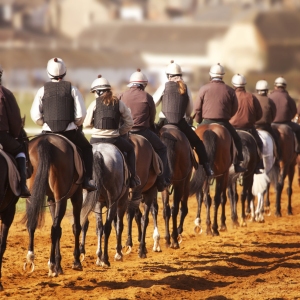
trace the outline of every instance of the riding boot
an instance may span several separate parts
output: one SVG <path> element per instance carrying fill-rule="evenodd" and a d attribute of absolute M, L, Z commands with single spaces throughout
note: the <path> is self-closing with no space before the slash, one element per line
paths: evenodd
<path fill-rule="evenodd" d="M 212 169 L 211 168 L 210 164 L 209 164 L 207 155 L 206 150 L 202 141 L 199 139 L 195 146 L 195 150 L 197 154 L 198 158 L 199 161 L 203 163 L 200 164 L 202 164 L 205 172 L 208 177 L 210 176 L 214 176 L 214 173 Z"/>
<path fill-rule="evenodd" d="M 262 174 L 262 171 L 260 171 L 264 169 L 264 167 L 263 160 L 261 159 L 259 159 L 259 161 L 257 165 L 255 170 L 255 174 Z"/>
<path fill-rule="evenodd" d="M 89 192 L 96 191 L 97 189 L 97 187 L 95 185 L 93 180 L 92 179 L 91 180 L 89 176 L 85 176 L 84 180 L 82 184 L 82 188 L 87 190 L 87 192 Z"/>
<path fill-rule="evenodd" d="M 26 184 L 26 159 L 23 157 L 17 157 L 16 160 L 20 177 L 20 188 L 21 190 L 20 195 L 19 197 L 23 198 L 27 198 L 31 196 L 30 192 Z"/>
<path fill-rule="evenodd" d="M 210 176 L 214 176 L 214 172 L 211 168 L 210 164 L 207 162 L 205 163 L 203 163 L 203 167 L 207 176 L 209 177 Z"/>
<path fill-rule="evenodd" d="M 133 151 L 130 151 L 126 152 L 126 156 L 124 155 L 126 158 L 126 160 L 130 175 L 129 182 L 129 186 L 130 188 L 134 188 L 141 185 L 141 183 L 140 179 L 136 174 L 136 159 L 134 149 L 131 150 Z"/>
<path fill-rule="evenodd" d="M 85 176 L 84 180 L 82 184 L 82 188 L 87 190 L 87 192 L 89 192 L 96 191 L 97 189 L 94 182 L 91 178 L 92 178 L 93 162 L 93 157 L 92 148 L 87 148 L 89 149 L 82 149 L 82 157 L 83 159 L 86 172 L 85 171 Z"/>

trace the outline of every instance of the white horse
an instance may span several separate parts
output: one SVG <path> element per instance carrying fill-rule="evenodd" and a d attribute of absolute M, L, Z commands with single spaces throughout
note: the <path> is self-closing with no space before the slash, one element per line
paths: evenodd
<path fill-rule="evenodd" d="M 273 138 L 267 131 L 261 130 L 257 130 L 260 137 L 263 143 L 262 156 L 264 165 L 264 169 L 262 174 L 254 174 L 254 180 L 252 190 L 253 195 L 258 197 L 257 206 L 254 213 L 254 203 L 252 200 L 251 207 L 251 221 L 264 222 L 264 195 L 267 189 L 270 179 L 268 175 L 273 167 L 275 162 Z"/>

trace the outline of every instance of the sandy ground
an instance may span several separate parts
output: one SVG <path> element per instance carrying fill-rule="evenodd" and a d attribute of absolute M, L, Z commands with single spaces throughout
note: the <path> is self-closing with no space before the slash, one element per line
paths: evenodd
<path fill-rule="evenodd" d="M 45 226 L 37 231 L 35 244 L 36 268 L 32 274 L 23 273 L 22 267 L 27 253 L 28 234 L 24 226 L 18 223 L 23 215 L 18 212 L 11 228 L 3 266 L 3 276 L 2 281 L 5 290 L 0 293 L 0 299 L 75 299 L 190 299 L 300 299 L 300 194 L 300 188 L 294 184 L 293 207 L 294 216 L 286 216 L 286 195 L 283 196 L 282 207 L 282 218 L 274 217 L 274 200 L 272 204 L 272 213 L 263 224 L 248 222 L 247 227 L 232 229 L 229 214 L 229 205 L 227 209 L 227 232 L 222 232 L 219 237 L 210 237 L 203 235 L 195 235 L 193 222 L 195 217 L 196 202 L 195 198 L 189 198 L 189 213 L 185 222 L 183 241 L 177 250 L 164 247 L 164 227 L 160 200 L 159 225 L 162 253 L 152 253 L 152 219 L 150 219 L 147 241 L 148 255 L 147 259 L 138 259 L 136 243 L 132 253 L 124 257 L 123 262 L 115 262 L 113 258 L 115 253 L 115 235 L 112 231 L 109 249 L 111 268 L 96 267 L 96 242 L 94 216 L 92 217 L 86 245 L 87 254 L 83 266 L 83 271 L 75 271 L 71 269 L 73 258 L 73 238 L 70 217 L 66 216 L 62 222 L 63 234 L 61 243 L 63 275 L 49 279 L 47 265 L 50 249 L 50 216 L 47 212 Z M 136 229 L 134 226 L 134 237 L 136 242 Z M 202 225 L 205 220 L 202 212 Z M 125 244 L 125 234 L 122 240 Z"/>

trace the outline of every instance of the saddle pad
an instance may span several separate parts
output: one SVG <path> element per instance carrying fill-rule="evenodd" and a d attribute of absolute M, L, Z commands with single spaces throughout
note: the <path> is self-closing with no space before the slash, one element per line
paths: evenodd
<path fill-rule="evenodd" d="M 5 153 L 2 149 L 0 149 L 0 153 L 5 159 L 7 163 L 8 167 L 8 174 L 9 184 L 12 191 L 16 196 L 19 196 L 21 191 L 20 190 L 20 186 L 19 184 L 20 180 L 20 176 L 16 166 L 13 162 L 9 155 Z"/>

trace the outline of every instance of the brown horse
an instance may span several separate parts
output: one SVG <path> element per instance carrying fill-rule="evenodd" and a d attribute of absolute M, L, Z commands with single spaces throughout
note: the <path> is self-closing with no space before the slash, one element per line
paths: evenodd
<path fill-rule="evenodd" d="M 211 227 L 210 210 L 212 200 L 210 195 L 209 180 L 206 176 L 202 167 L 195 171 L 191 182 L 190 195 L 196 194 L 198 204 L 198 208 L 195 223 L 196 227 L 195 232 L 202 232 L 200 214 L 201 216 L 201 206 L 204 199 L 207 210 L 206 221 L 207 228 L 205 232 L 209 235 L 219 235 L 217 219 L 218 209 L 222 202 L 221 226 L 219 230 L 226 230 L 225 205 L 227 200 L 226 191 L 228 180 L 229 169 L 233 160 L 231 148 L 232 147 L 231 136 L 226 128 L 218 124 L 199 125 L 196 132 L 203 142 L 209 159 L 209 163 L 212 164 L 215 177 L 214 213 L 213 224 Z"/>
<path fill-rule="evenodd" d="M 29 244 L 27 258 L 27 262 L 24 266 L 24 270 L 28 264 L 32 266 L 32 272 L 34 269 L 34 234 L 37 227 L 42 224 L 45 205 L 45 196 L 48 196 L 48 202 L 50 209 L 53 223 L 51 229 L 51 247 L 50 258 L 48 263 L 49 269 L 49 276 L 56 276 L 63 273 L 61 266 L 60 239 L 62 234 L 61 222 L 66 210 L 67 201 L 70 197 L 73 207 L 73 215 L 74 219 L 73 230 L 75 241 L 73 269 L 78 270 L 82 270 L 82 266 L 79 259 L 80 255 L 79 248 L 79 237 L 81 229 L 80 222 L 80 213 L 82 205 L 82 187 L 74 163 L 74 152 L 72 147 L 68 141 L 63 137 L 53 134 L 44 134 L 36 137 L 29 142 L 29 154 L 31 162 L 33 166 L 33 174 L 27 183 L 31 193 L 31 197 L 26 204 L 26 213 L 23 219 L 26 223 L 29 234 Z"/>
<path fill-rule="evenodd" d="M 13 221 L 15 215 L 16 209 L 16 205 L 18 201 L 19 197 L 14 194 L 10 186 L 8 176 L 8 167 L 6 159 L 0 154 L 0 205 L 0 265 L 0 291 L 3 291 L 3 286 L 1 281 L 2 275 L 2 262 L 4 253 L 6 249 L 8 233 Z M 21 142 L 27 142 L 28 140 L 25 132 L 22 128 L 19 140 Z M 13 157 L 12 159 L 13 163 L 14 161 Z"/>
<path fill-rule="evenodd" d="M 127 210 L 128 230 L 128 235 L 126 244 L 127 250 L 127 254 L 130 252 L 133 245 L 132 238 L 132 222 L 135 217 L 138 227 L 138 233 L 139 247 L 138 254 L 140 258 L 145 258 L 147 252 L 145 239 L 146 237 L 146 231 L 149 221 L 149 215 L 150 209 L 154 220 L 154 235 L 153 233 L 154 244 L 153 251 L 160 251 L 159 240 L 160 237 L 158 232 L 157 221 L 157 214 L 158 210 L 157 201 L 157 195 L 156 180 L 158 175 L 153 165 L 153 155 L 154 155 L 152 146 L 147 139 L 140 135 L 134 134 L 130 134 L 130 140 L 134 146 L 136 158 L 136 171 L 142 184 L 132 189 Z M 142 214 L 139 208 L 141 202 L 144 208 L 144 213 Z"/>
<path fill-rule="evenodd" d="M 279 137 L 279 145 L 281 149 L 281 157 L 279 161 L 279 175 L 275 168 L 274 170 L 274 174 L 270 174 L 270 176 L 276 176 L 275 180 L 272 181 L 275 182 L 276 196 L 275 215 L 281 218 L 281 196 L 286 176 L 288 176 L 288 185 L 287 189 L 288 201 L 287 211 L 288 215 L 292 215 L 292 207 L 291 203 L 292 191 L 292 182 L 294 177 L 295 167 L 297 155 L 295 151 L 295 139 L 294 134 L 292 130 L 288 125 L 282 124 L 272 124 L 272 127 L 275 132 L 277 132 L 277 136 Z M 268 213 L 270 209 L 269 187 L 266 194 L 266 199 L 265 212 Z"/>
<path fill-rule="evenodd" d="M 176 126 L 170 125 L 166 125 L 160 130 L 161 140 L 167 147 L 167 154 L 171 177 L 172 188 L 174 192 L 173 201 L 173 205 L 170 209 L 169 198 L 170 195 L 168 190 L 162 191 L 163 210 L 163 214 L 165 222 L 165 239 L 167 247 L 179 248 L 179 244 L 183 230 L 183 226 L 184 220 L 188 212 L 188 208 L 187 204 L 189 193 L 190 180 L 193 167 L 193 161 L 190 144 L 184 133 L 181 132 Z M 180 212 L 180 220 L 178 228 L 177 226 L 177 217 L 179 210 L 179 206 L 181 203 Z M 172 232 L 170 236 L 169 221 L 172 215 Z"/>

